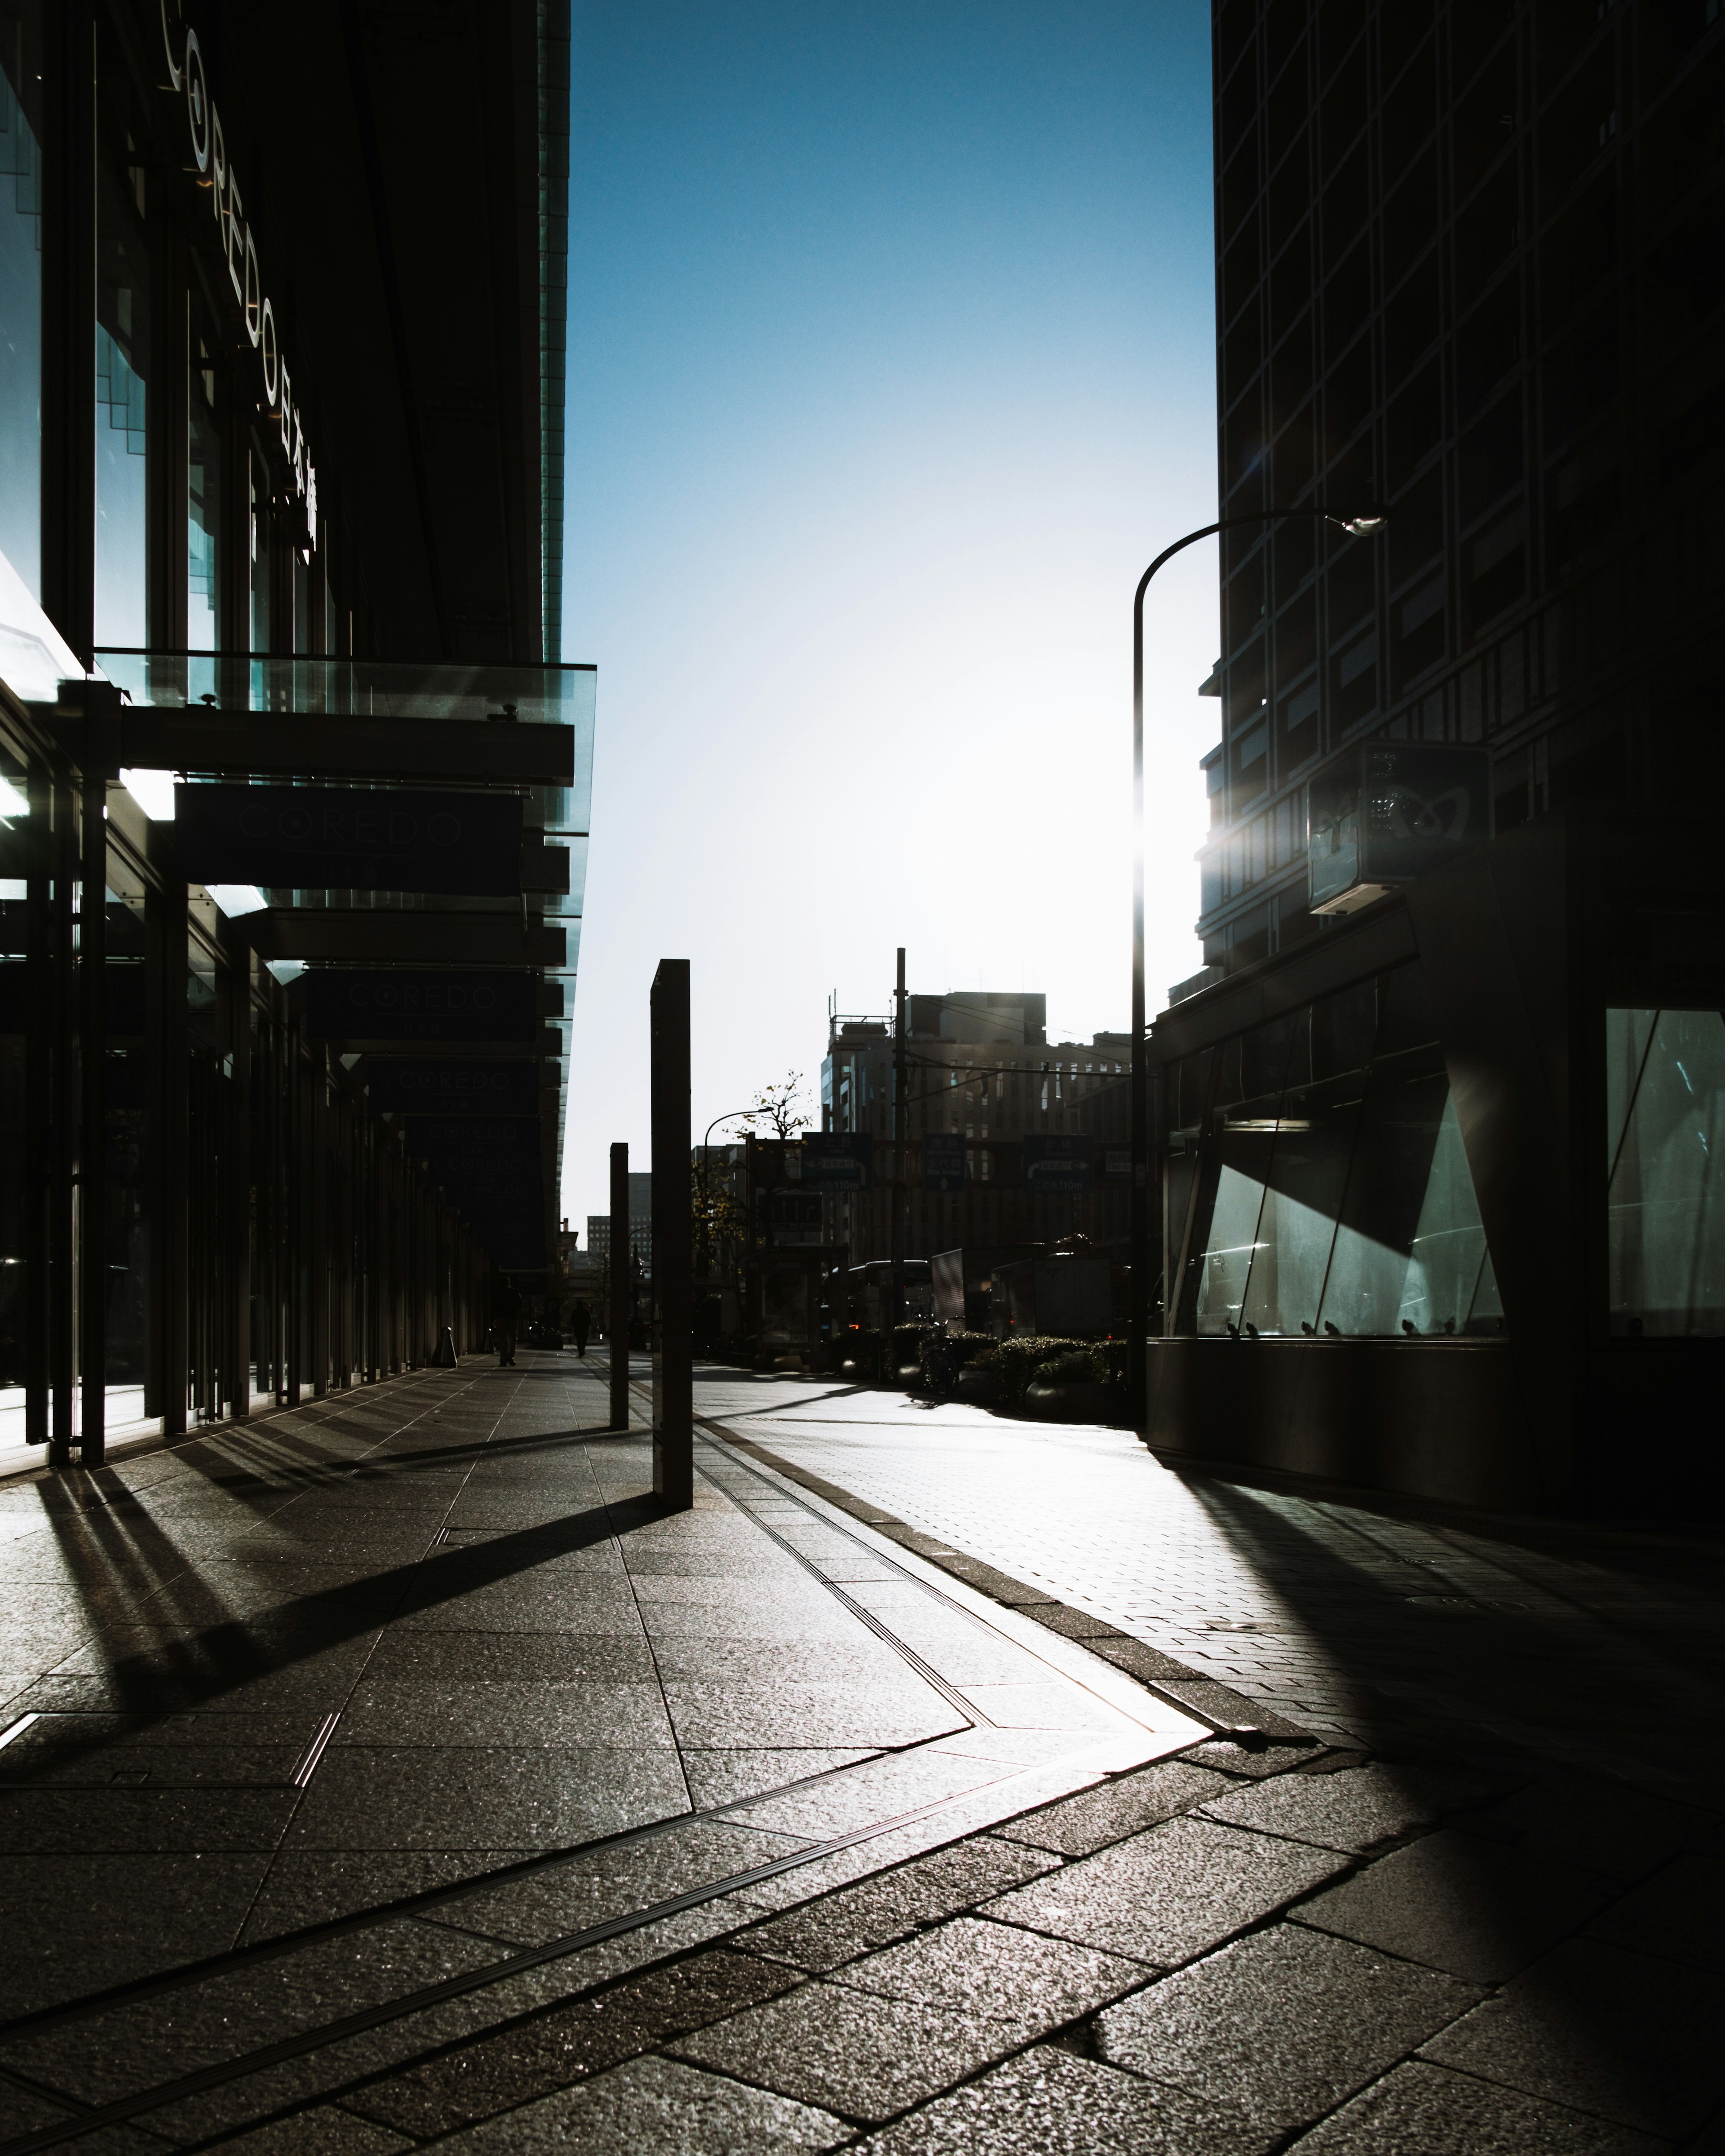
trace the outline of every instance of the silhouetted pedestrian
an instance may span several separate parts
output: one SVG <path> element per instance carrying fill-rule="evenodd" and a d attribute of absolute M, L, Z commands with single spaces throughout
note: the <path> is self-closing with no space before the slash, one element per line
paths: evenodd
<path fill-rule="evenodd" d="M 506 1276 L 499 1275 L 493 1283 L 490 1302 L 492 1340 L 499 1356 L 499 1367 L 514 1367 L 517 1332 L 523 1307 L 522 1296 Z"/>
<path fill-rule="evenodd" d="M 572 1306 L 569 1314 L 570 1328 L 575 1340 L 578 1355 L 584 1357 L 591 1328 L 591 1312 L 584 1301 L 578 1301 Z"/>

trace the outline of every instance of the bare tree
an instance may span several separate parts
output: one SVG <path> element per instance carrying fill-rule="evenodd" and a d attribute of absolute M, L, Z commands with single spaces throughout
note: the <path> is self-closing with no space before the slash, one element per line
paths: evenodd
<path fill-rule="evenodd" d="M 799 1097 L 803 1081 L 801 1074 L 791 1070 L 783 1081 L 767 1086 L 757 1092 L 752 1111 L 739 1117 L 754 1131 L 782 1140 L 789 1140 L 798 1131 L 810 1127 L 812 1117 L 800 1111 Z"/>

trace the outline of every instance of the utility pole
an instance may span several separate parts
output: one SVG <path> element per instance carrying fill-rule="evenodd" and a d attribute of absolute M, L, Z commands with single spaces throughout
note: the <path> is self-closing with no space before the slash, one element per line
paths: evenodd
<path fill-rule="evenodd" d="M 889 1185 L 891 1280 L 890 1328 L 896 1328 L 903 1321 L 903 1288 L 906 1161 L 908 1128 L 906 950 L 901 946 L 896 952 L 893 1064 L 892 1130 L 895 1173 Z"/>

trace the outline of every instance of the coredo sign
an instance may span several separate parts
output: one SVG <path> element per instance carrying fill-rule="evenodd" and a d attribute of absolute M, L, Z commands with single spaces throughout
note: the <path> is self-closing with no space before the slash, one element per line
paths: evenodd
<path fill-rule="evenodd" d="M 522 803 L 519 796 L 495 793 L 213 783 L 175 786 L 176 839 L 180 870 L 191 882 L 512 898 L 521 894 Z"/>
<path fill-rule="evenodd" d="M 434 1112 L 439 1115 L 537 1115 L 540 1107 L 541 1069 L 536 1062 L 518 1060 L 463 1061 L 439 1056 L 407 1060 L 370 1060 L 366 1073 L 371 1105 L 376 1111 L 393 1112 Z"/>
<path fill-rule="evenodd" d="M 516 973 L 331 968 L 314 969 L 304 975 L 308 1034 L 317 1039 L 406 1041 L 534 1041 L 538 1024 L 538 983 L 532 976 Z"/>
<path fill-rule="evenodd" d="M 317 544 L 316 476 L 292 392 L 291 375 L 280 346 L 272 300 L 263 288 L 257 252 L 243 208 L 236 171 L 228 160 L 221 123 L 209 92 L 201 47 L 195 31 L 187 27 L 177 42 L 168 0 L 160 0 L 163 44 L 170 90 L 184 95 L 193 163 L 199 186 L 209 188 L 220 244 L 249 342 L 259 355 L 264 404 L 272 416 L 305 516 L 306 547 Z"/>

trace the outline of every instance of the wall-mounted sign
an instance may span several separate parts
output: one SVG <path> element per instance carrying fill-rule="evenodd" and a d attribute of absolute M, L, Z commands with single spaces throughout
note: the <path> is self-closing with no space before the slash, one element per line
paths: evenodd
<path fill-rule="evenodd" d="M 330 968 L 311 970 L 304 977 L 309 1032 L 313 1038 L 408 1041 L 534 1041 L 538 1026 L 538 983 L 526 973 Z"/>
<path fill-rule="evenodd" d="M 1371 739 L 1343 750 L 1314 773 L 1308 785 L 1308 905 L 1314 914 L 1343 915 L 1358 909 L 1457 858 L 1464 850 L 1492 837 L 1492 753 L 1483 747 Z"/>
<path fill-rule="evenodd" d="M 176 838 L 180 870 L 189 881 L 510 898 L 521 892 L 522 805 L 520 797 L 510 794 L 213 783 L 175 786 Z"/>
<path fill-rule="evenodd" d="M 535 1062 L 516 1060 L 463 1061 L 441 1057 L 429 1057 L 407 1060 L 369 1060 L 366 1071 L 371 1107 L 382 1112 L 434 1112 L 440 1115 L 534 1116 L 540 1107 L 541 1066 Z"/>
<path fill-rule="evenodd" d="M 874 1142 L 871 1135 L 855 1133 L 808 1133 L 800 1142 L 801 1182 L 804 1188 L 828 1192 L 861 1190 L 870 1186 Z"/>
<path fill-rule="evenodd" d="M 305 546 L 317 544 L 316 482 L 286 361 L 280 351 L 272 300 L 264 290 L 254 242 L 243 209 L 236 167 L 228 159 L 221 123 L 212 99 L 197 33 L 188 28 L 177 41 L 177 0 L 161 0 L 161 17 L 169 90 L 184 95 L 192 157 L 200 187 L 209 189 L 218 241 L 249 341 L 259 356 L 264 407 L 271 415 L 305 516 Z"/>
<path fill-rule="evenodd" d="M 925 1192 L 945 1194 L 963 1189 L 965 1180 L 965 1142 L 962 1134 L 944 1133 L 926 1135 L 922 1142 L 922 1187 Z"/>
<path fill-rule="evenodd" d="M 496 1265 L 506 1270 L 536 1269 L 546 1264 L 544 1183 L 542 1170 L 541 1131 L 536 1120 L 517 1117 L 493 1118 L 412 1116 L 407 1121 L 407 1150 L 426 1161 L 429 1173 Z"/>
<path fill-rule="evenodd" d="M 1024 1185 L 1027 1191 L 1047 1193 L 1081 1193 L 1088 1191 L 1091 1183 L 1092 1140 L 1089 1136 L 1067 1136 L 1050 1134 L 1027 1134 L 1023 1140 Z"/>

